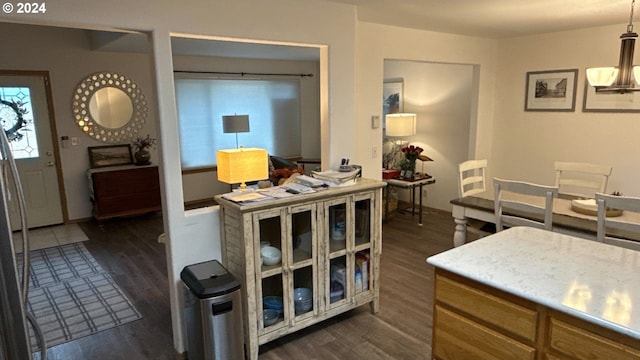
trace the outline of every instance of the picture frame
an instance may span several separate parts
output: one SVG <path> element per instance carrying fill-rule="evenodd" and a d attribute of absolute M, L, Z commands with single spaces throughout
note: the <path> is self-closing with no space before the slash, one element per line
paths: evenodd
<path fill-rule="evenodd" d="M 129 165 L 134 163 L 133 160 L 131 145 L 129 144 L 123 144 L 121 145 L 112 145 L 88 147 L 89 158 L 90 162 L 90 168 L 98 168 L 112 166 Z"/>
<path fill-rule="evenodd" d="M 617 92 L 596 92 L 595 88 L 585 81 L 584 97 L 582 111 L 585 112 L 601 112 L 624 113 L 629 113 L 640 112 L 640 92 L 632 92 L 621 94 Z"/>
<path fill-rule="evenodd" d="M 395 167 L 397 162 L 402 154 L 399 150 L 399 146 L 386 137 L 386 116 L 389 114 L 400 113 L 404 112 L 404 78 L 388 78 L 383 80 L 383 113 L 382 117 L 383 143 L 383 167 L 387 168 L 391 168 Z"/>
<path fill-rule="evenodd" d="M 385 79 L 383 85 L 383 120 L 387 114 L 400 113 L 404 112 L 404 82 L 402 78 L 397 78 L 393 79 Z"/>
<path fill-rule="evenodd" d="M 560 111 L 571 112 L 575 111 L 575 105 L 577 85 L 577 79 L 578 69 L 565 69 L 561 70 L 535 71 L 527 72 L 526 77 L 525 111 Z"/>

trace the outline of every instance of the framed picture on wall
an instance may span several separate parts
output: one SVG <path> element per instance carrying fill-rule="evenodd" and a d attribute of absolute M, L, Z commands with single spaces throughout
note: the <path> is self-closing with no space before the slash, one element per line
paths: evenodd
<path fill-rule="evenodd" d="M 526 81 L 525 111 L 567 111 L 571 112 L 575 110 L 575 103 L 577 84 L 577 69 L 567 69 L 565 70 L 556 70 L 527 72 Z"/>
<path fill-rule="evenodd" d="M 127 144 L 121 145 L 113 145 L 89 147 L 88 149 L 91 168 L 97 168 L 111 166 L 126 165 L 133 164 L 131 145 Z"/>
<path fill-rule="evenodd" d="M 391 79 L 385 79 L 383 85 L 383 111 L 382 122 L 383 134 L 385 134 L 383 138 L 383 167 L 388 169 L 395 168 L 397 163 L 403 156 L 398 145 L 386 138 L 386 114 L 402 113 L 404 110 L 404 82 L 403 78 L 393 78 Z"/>
<path fill-rule="evenodd" d="M 617 92 L 596 92 L 594 87 L 585 82 L 583 109 L 584 112 L 640 112 L 640 92 L 633 92 L 621 94 Z"/>
<path fill-rule="evenodd" d="M 385 79 L 383 86 L 383 119 L 388 114 L 399 113 L 403 112 L 403 101 L 404 103 L 403 94 L 404 82 L 402 78 L 396 79 Z"/>

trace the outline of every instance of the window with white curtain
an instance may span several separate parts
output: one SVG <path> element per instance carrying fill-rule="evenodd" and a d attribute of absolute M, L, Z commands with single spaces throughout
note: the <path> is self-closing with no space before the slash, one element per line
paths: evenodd
<path fill-rule="evenodd" d="M 236 148 L 236 133 L 222 133 L 222 115 L 249 115 L 250 132 L 237 134 L 238 144 L 245 147 L 254 147 L 267 149 L 270 154 L 285 157 L 295 157 L 301 155 L 300 94 L 300 78 L 280 78 L 276 77 L 244 79 L 228 78 L 209 78 L 192 74 L 176 73 L 175 85 L 179 125 L 182 169 L 188 169 L 212 167 L 216 165 L 216 150 Z"/>

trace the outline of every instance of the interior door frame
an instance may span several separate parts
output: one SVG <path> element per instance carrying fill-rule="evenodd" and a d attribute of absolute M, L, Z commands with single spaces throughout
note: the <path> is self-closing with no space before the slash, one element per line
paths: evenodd
<path fill-rule="evenodd" d="M 50 77 L 49 71 L 27 70 L 0 70 L 0 76 L 22 76 L 41 77 L 43 78 L 47 104 L 47 108 L 51 133 L 56 171 L 58 179 L 58 191 L 62 209 L 63 223 L 65 224 L 69 223 L 69 219 L 65 188 L 64 183 L 64 178 L 62 173 L 61 160 L 59 145 L 59 140 L 55 115 Z"/>

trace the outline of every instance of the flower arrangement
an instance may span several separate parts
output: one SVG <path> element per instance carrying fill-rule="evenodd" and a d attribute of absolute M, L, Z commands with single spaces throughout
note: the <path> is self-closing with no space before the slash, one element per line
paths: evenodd
<path fill-rule="evenodd" d="M 149 133 L 145 138 L 138 136 L 132 143 L 132 144 L 137 151 L 146 151 L 151 147 L 155 147 L 156 145 L 157 140 L 154 138 L 150 138 L 150 137 Z"/>
<path fill-rule="evenodd" d="M 415 162 L 424 149 L 420 147 L 412 145 L 411 145 L 404 147 L 400 150 L 404 153 L 405 158 L 410 162 L 416 163 Z"/>

